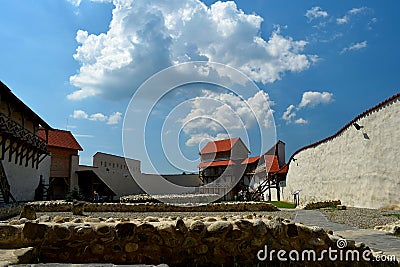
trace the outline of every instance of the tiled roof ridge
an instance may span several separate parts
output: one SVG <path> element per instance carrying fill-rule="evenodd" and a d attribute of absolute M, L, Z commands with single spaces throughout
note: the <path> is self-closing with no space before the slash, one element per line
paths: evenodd
<path fill-rule="evenodd" d="M 346 124 L 336 132 L 336 133 L 321 140 L 305 146 L 295 151 L 290 158 L 288 162 L 288 164 L 290 163 L 294 156 L 302 151 L 307 149 L 310 148 L 315 147 L 321 144 L 329 141 L 332 140 L 337 137 L 344 132 L 347 128 L 351 127 L 354 123 L 382 107 L 383 107 L 397 99 L 400 98 L 400 93 L 398 93 L 394 95 L 381 102 L 365 111 L 357 116 L 352 120 Z"/>
<path fill-rule="evenodd" d="M 220 140 L 211 141 L 209 142 L 200 150 L 199 154 L 208 154 L 221 152 L 225 152 L 230 150 L 236 143 L 240 138 L 238 137 L 234 137 L 236 138 L 232 138 Z M 217 146 L 221 144 L 225 145 L 225 143 L 228 143 L 229 141 L 229 150 L 227 146 L 226 150 L 218 150 L 221 149 Z M 214 144 L 215 147 L 211 147 L 212 149 L 216 148 L 215 152 L 214 150 L 209 151 L 210 149 L 211 144 Z"/>

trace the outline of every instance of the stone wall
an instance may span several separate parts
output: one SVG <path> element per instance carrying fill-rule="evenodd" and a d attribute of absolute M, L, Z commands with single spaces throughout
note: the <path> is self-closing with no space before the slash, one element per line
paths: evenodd
<path fill-rule="evenodd" d="M 20 205 L 8 204 L 10 205 L 6 205 L 0 206 L 0 220 L 4 220 L 8 218 L 13 217 L 19 214 L 20 214 L 21 210 L 22 210 L 22 206 Z"/>
<path fill-rule="evenodd" d="M 400 151 L 400 140 L 399 136 L 400 128 L 400 94 L 367 111 L 356 118 L 339 131 L 336 135 L 299 150 L 291 158 L 287 180 L 287 186 L 284 192 L 284 199 L 291 201 L 293 197 L 290 193 L 296 190 L 300 190 L 300 204 L 311 202 L 322 201 L 334 199 L 340 199 L 344 205 L 357 207 L 374 208 L 400 204 L 400 196 L 399 192 L 400 184 L 400 162 L 398 158 Z M 361 127 L 358 131 L 352 123 L 356 123 Z"/>
<path fill-rule="evenodd" d="M 207 205 L 197 206 L 183 206 L 171 205 L 163 203 L 83 203 L 84 211 L 91 212 L 231 212 L 254 211 L 278 211 L 277 207 L 271 204 L 263 202 L 229 202 L 225 203 L 212 203 Z M 42 201 L 38 202 L 32 202 L 27 204 L 34 208 L 38 212 L 67 212 L 71 211 L 73 204 L 72 202 L 60 201 Z"/>
<path fill-rule="evenodd" d="M 330 262 L 327 253 L 321 252 L 330 248 L 339 251 L 337 245 L 338 237 L 326 232 L 321 228 L 312 228 L 275 217 L 266 217 L 250 215 L 243 216 L 215 217 L 195 217 L 187 220 L 148 217 L 142 220 L 118 220 L 96 221 L 92 218 L 77 218 L 71 221 L 67 218 L 56 218 L 51 222 L 43 218 L 32 221 L 23 219 L 5 224 L 0 224 L 0 249 L 31 247 L 36 248 L 38 261 L 46 263 L 103 263 L 126 264 L 159 264 L 164 263 L 170 266 L 253 266 L 259 263 L 257 256 L 263 257 L 265 250 L 269 256 L 272 250 L 277 251 L 271 258 L 267 257 L 266 261 L 278 263 L 274 266 L 304 266 L 304 262 L 289 261 L 280 263 L 277 258 L 278 250 L 290 251 L 295 250 L 301 254 L 305 250 L 312 250 L 323 257 L 323 261 L 313 261 L 307 266 L 393 266 L 395 265 L 373 265 L 369 262 L 342 261 Z M 365 245 L 347 241 L 347 247 L 342 249 L 343 256 L 349 250 L 355 250 L 360 256 L 371 252 Z"/>

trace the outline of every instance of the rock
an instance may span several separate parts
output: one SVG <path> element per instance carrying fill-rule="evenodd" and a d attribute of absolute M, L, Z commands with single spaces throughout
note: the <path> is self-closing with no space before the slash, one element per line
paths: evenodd
<path fill-rule="evenodd" d="M 325 241 L 320 238 L 310 238 L 312 239 L 308 240 L 308 243 L 313 246 L 323 246 L 325 245 Z"/>
<path fill-rule="evenodd" d="M 197 234 L 204 234 L 206 230 L 206 228 L 205 224 L 201 221 L 196 221 L 192 222 L 192 223 L 189 228 L 190 232 L 193 232 Z"/>
<path fill-rule="evenodd" d="M 208 246 L 203 244 L 195 248 L 195 253 L 198 254 L 206 254 L 208 251 Z"/>
<path fill-rule="evenodd" d="M 137 243 L 127 243 L 125 246 L 125 252 L 129 253 L 137 251 L 139 247 Z"/>
<path fill-rule="evenodd" d="M 77 201 L 76 202 L 74 201 L 72 206 L 71 209 L 73 215 L 78 215 L 83 216 L 84 214 L 84 208 L 85 202 Z"/>
<path fill-rule="evenodd" d="M 57 216 L 53 218 L 53 222 L 56 223 L 64 223 L 65 221 L 65 219 L 63 217 Z"/>
<path fill-rule="evenodd" d="M 262 236 L 266 234 L 267 232 L 267 228 L 265 224 L 262 220 L 258 219 L 254 221 L 253 226 L 253 231 L 254 235 L 258 236 Z"/>
<path fill-rule="evenodd" d="M 145 218 L 144 221 L 151 222 L 159 222 L 159 219 L 157 217 L 153 217 L 149 216 Z"/>
<path fill-rule="evenodd" d="M 177 219 L 175 228 L 177 229 L 175 230 L 182 232 L 180 233 L 185 233 L 189 230 L 188 229 L 183 220 L 179 218 L 180 219 Z"/>
<path fill-rule="evenodd" d="M 115 227 L 118 238 L 123 239 L 129 239 L 133 237 L 135 233 L 136 225 L 132 223 L 128 222 L 121 222 L 123 223 L 118 223 Z"/>
<path fill-rule="evenodd" d="M 99 235 L 103 236 L 108 234 L 109 232 L 110 234 L 110 226 L 106 224 L 102 223 L 101 223 L 97 225 L 96 229 L 96 233 Z"/>
<path fill-rule="evenodd" d="M 29 205 L 25 205 L 22 210 L 20 214 L 20 219 L 25 218 L 29 220 L 35 220 L 36 218 L 36 213 L 35 209 L 31 206 Z"/>
<path fill-rule="evenodd" d="M 53 233 L 57 239 L 66 240 L 64 239 L 69 239 L 71 236 L 71 232 L 67 227 L 60 225 L 54 225 L 53 228 Z"/>
<path fill-rule="evenodd" d="M 198 244 L 196 239 L 192 237 L 186 237 L 186 238 L 183 243 L 182 246 L 184 248 L 188 248 L 197 246 L 197 244 Z"/>
<path fill-rule="evenodd" d="M 99 223 L 102 221 L 98 218 L 89 217 L 84 219 L 85 222 L 94 223 Z"/>
<path fill-rule="evenodd" d="M 95 245 L 91 246 L 91 252 L 94 254 L 98 255 L 102 255 L 104 251 L 104 249 L 105 249 L 103 245 L 99 244 L 93 244 Z"/>
<path fill-rule="evenodd" d="M 44 224 L 40 224 L 28 222 L 26 222 L 23 228 L 23 234 L 24 238 L 25 238 L 32 241 L 42 241 L 45 236 L 47 232 L 47 228 L 48 226 Z"/>
<path fill-rule="evenodd" d="M 345 210 L 348 208 L 344 205 L 338 205 L 336 206 L 337 210 Z"/>
<path fill-rule="evenodd" d="M 25 247 L 27 248 L 9 249 L 0 249 L 0 264 L 1 266 L 5 266 L 17 264 L 28 264 L 33 263 L 38 256 L 38 254 L 37 250 L 33 247 Z"/>
<path fill-rule="evenodd" d="M 211 224 L 211 225 L 207 227 L 207 231 L 211 234 L 220 235 L 222 236 L 226 234 L 233 229 L 233 227 L 231 223 L 224 221 L 218 221 Z"/>

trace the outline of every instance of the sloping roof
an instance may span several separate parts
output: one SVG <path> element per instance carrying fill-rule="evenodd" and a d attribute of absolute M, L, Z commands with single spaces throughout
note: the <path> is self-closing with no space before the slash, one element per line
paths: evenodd
<path fill-rule="evenodd" d="M 343 133 L 346 129 L 350 127 L 355 123 L 362 118 L 379 109 L 383 107 L 393 101 L 400 98 L 400 93 L 398 93 L 389 98 L 385 100 L 373 107 L 369 109 L 368 109 L 359 115 L 349 122 L 344 126 L 337 132 L 336 133 L 321 140 L 311 144 L 303 147 L 294 152 L 290 158 L 288 162 L 288 164 L 290 163 L 294 156 L 302 151 L 307 149 L 310 148 L 315 147 L 321 144 L 329 141 L 335 138 Z"/>
<path fill-rule="evenodd" d="M 279 167 L 278 158 L 276 155 L 264 155 L 265 162 L 265 166 L 269 173 L 274 173 L 279 171 Z"/>
<path fill-rule="evenodd" d="M 262 157 L 259 156 L 254 157 L 248 158 L 242 161 L 241 164 L 251 164 L 257 161 Z"/>
<path fill-rule="evenodd" d="M 82 151 L 83 150 L 70 131 L 68 131 L 55 129 L 53 130 L 49 130 L 48 137 L 48 146 L 58 147 L 63 148 L 78 150 Z M 41 138 L 45 140 L 46 138 L 45 130 L 43 129 L 39 129 L 38 133 Z"/>
<path fill-rule="evenodd" d="M 22 108 L 27 115 L 39 122 L 39 124 L 43 127 L 47 129 L 52 129 L 44 120 L 31 109 L 21 100 L 15 95 L 12 92 L 1 80 L 0 83 L 0 93 L 5 95 L 1 98 L 6 99 L 11 102 L 15 103 L 18 107 Z"/>
<path fill-rule="evenodd" d="M 204 148 L 199 152 L 200 155 L 205 154 L 221 152 L 225 152 L 230 151 L 235 144 L 239 139 L 240 138 L 231 138 L 233 139 L 229 139 L 214 141 L 208 142 Z"/>
<path fill-rule="evenodd" d="M 231 160 L 220 160 L 222 161 L 205 162 L 201 162 L 198 166 L 198 168 L 215 167 L 219 166 L 223 166 L 236 165 L 236 163 Z"/>

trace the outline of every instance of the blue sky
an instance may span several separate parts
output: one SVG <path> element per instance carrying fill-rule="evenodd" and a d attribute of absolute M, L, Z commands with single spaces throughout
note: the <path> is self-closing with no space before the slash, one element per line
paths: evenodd
<path fill-rule="evenodd" d="M 226 92 L 207 87 L 180 89 L 185 94 L 181 101 L 190 100 L 174 122 L 182 122 L 178 139 L 179 148 L 186 158 L 196 160 L 199 147 L 211 138 L 223 137 L 226 132 L 211 127 L 209 122 L 203 121 L 183 126 L 195 114 L 206 115 L 227 123 L 228 130 L 234 129 L 233 121 L 227 121 L 212 107 L 201 105 L 200 96 L 233 103 L 232 111 L 247 116 L 242 100 L 251 100 L 258 105 L 254 113 L 258 119 L 276 123 L 276 138 L 286 142 L 288 156 L 297 149 L 332 134 L 358 114 L 399 91 L 400 77 L 399 29 L 400 19 L 397 13 L 400 6 L 399 1 L 311 1 L 307 0 L 285 1 L 280 0 L 268 1 L 263 0 L 226 2 L 185 0 L 163 1 L 106 1 L 22 0 L 18 1 L 2 1 L 2 15 L 0 19 L 0 78 L 10 89 L 54 128 L 71 130 L 84 149 L 81 153 L 81 164 L 91 164 L 91 156 L 98 151 L 122 155 L 122 131 L 124 115 L 131 97 L 143 82 L 162 69 L 192 60 L 204 60 L 225 64 L 246 74 L 264 93 L 259 94 L 241 89 L 243 99 Z M 156 107 L 154 115 L 147 126 L 147 146 L 152 162 L 158 164 L 157 171 L 165 173 L 181 172 L 170 165 L 162 149 L 161 129 L 171 111 L 179 104 L 177 94 L 164 99 Z M 254 156 L 260 149 L 260 137 L 252 125 L 246 127 L 250 142 L 249 146 Z M 259 96 L 269 104 L 274 120 L 263 111 Z M 147 156 L 144 150 L 136 150 L 134 156 L 143 162 Z M 145 163 L 142 170 L 149 172 L 154 171 Z M 152 88 L 145 93 L 152 95 Z M 136 130 L 143 131 L 141 124 Z M 137 111 L 138 118 L 144 115 Z"/>

